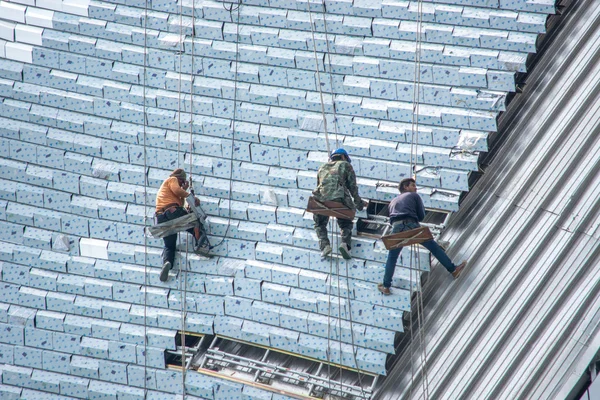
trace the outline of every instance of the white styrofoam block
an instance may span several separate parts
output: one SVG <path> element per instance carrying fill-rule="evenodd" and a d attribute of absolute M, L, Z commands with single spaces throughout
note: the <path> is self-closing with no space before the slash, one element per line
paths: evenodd
<path fill-rule="evenodd" d="M 314 312 L 318 312 L 318 300 L 313 292 L 306 291 L 294 288 L 292 288 L 290 292 L 290 307 L 297 309 Z"/>
<path fill-rule="evenodd" d="M 299 287 L 313 291 L 325 293 L 327 289 L 327 284 L 326 284 L 328 276 L 327 274 L 319 272 L 306 270 L 301 270 L 299 274 Z"/>
<path fill-rule="evenodd" d="M 233 282 L 234 290 L 236 296 L 254 299 L 261 300 L 261 287 L 262 281 L 260 280 L 240 277 L 236 277 Z"/>
<path fill-rule="evenodd" d="M 63 1 L 61 0 L 35 0 L 37 1 L 36 6 L 37 4 L 37 7 L 48 9 L 56 11 L 62 11 L 62 5 Z"/>
<path fill-rule="evenodd" d="M 290 302 L 289 298 L 290 288 L 286 286 L 280 285 L 264 282 L 262 286 L 262 299 L 267 302 L 289 306 Z"/>
<path fill-rule="evenodd" d="M 322 360 L 327 360 L 327 353 L 328 341 L 327 339 L 315 337 L 307 334 L 301 333 L 298 343 L 299 353 L 308 357 L 315 358 Z"/>
<path fill-rule="evenodd" d="M 363 348 L 358 348 L 356 355 L 356 360 L 358 364 L 358 368 L 378 374 L 385 374 L 385 367 L 386 355 L 385 353 Z"/>
<path fill-rule="evenodd" d="M 298 281 L 299 277 L 300 269 L 298 268 L 276 265 L 274 265 L 272 269 L 272 282 L 288 286 L 298 286 Z"/>
<path fill-rule="evenodd" d="M 36 316 L 36 327 L 42 329 L 58 331 L 63 331 L 64 328 L 63 325 L 65 317 L 64 313 L 53 312 L 51 311 L 39 310 Z"/>
<path fill-rule="evenodd" d="M 6 58 L 17 61 L 28 63 L 32 64 L 33 50 L 31 45 L 24 44 L 20 43 L 6 43 L 5 50 Z"/>
<path fill-rule="evenodd" d="M 250 278 L 259 279 L 268 281 L 272 281 L 272 270 L 273 264 L 268 263 L 259 261 L 251 260 L 247 260 L 245 267 L 245 277 Z"/>
<path fill-rule="evenodd" d="M 282 307 L 280 306 L 257 301 L 252 304 L 252 319 L 257 322 L 263 323 L 276 326 L 279 326 L 280 322 L 280 311 Z"/>
<path fill-rule="evenodd" d="M 54 11 L 41 9 L 32 7 L 28 7 L 25 16 L 27 25 L 32 26 L 30 25 L 41 27 L 53 28 L 53 23 Z"/>
<path fill-rule="evenodd" d="M 214 329 L 216 334 L 222 335 L 227 337 L 238 338 L 240 335 L 242 324 L 244 320 L 237 318 L 226 316 L 216 316 L 214 322 Z"/>
<path fill-rule="evenodd" d="M 20 387 L 15 387 L 7 385 L 0 384 L 0 397 L 7 400 L 17 400 L 21 399 L 22 388 Z"/>
<path fill-rule="evenodd" d="M 15 29 L 15 38 L 17 42 L 25 43 L 35 45 L 42 46 L 42 37 L 43 29 L 35 26 L 24 25 L 18 24 Z"/>
<path fill-rule="evenodd" d="M 21 5 L 12 3 L 5 1 L 0 1 L 0 14 L 3 19 L 11 20 L 16 22 L 25 23 L 25 12 L 28 7 Z"/>
<path fill-rule="evenodd" d="M 217 277 L 211 277 L 206 280 L 205 283 L 206 292 L 210 294 L 227 295 L 233 295 L 233 278 Z"/>
<path fill-rule="evenodd" d="M 225 311 L 226 315 L 241 318 L 249 318 L 252 314 L 252 304 L 253 300 L 247 299 L 231 296 L 225 296 Z"/>
<path fill-rule="evenodd" d="M 90 238 L 80 238 L 80 256 L 84 257 L 97 258 L 108 260 L 108 241 Z"/>
<path fill-rule="evenodd" d="M 31 377 L 33 370 L 32 368 L 28 368 L 10 365 L 2 365 L 2 373 L 3 383 L 7 385 L 11 385 L 21 387 L 27 386 L 31 386 Z"/>
<path fill-rule="evenodd" d="M 0 39 L 6 40 L 11 42 L 15 40 L 15 30 L 16 24 L 12 22 L 4 21 L 0 21 Z"/>
<path fill-rule="evenodd" d="M 63 0 L 62 8 L 63 12 L 76 15 L 83 16 L 87 17 L 89 8 L 89 0 Z"/>
<path fill-rule="evenodd" d="M 224 300 L 222 296 L 199 295 L 195 297 L 197 312 L 206 314 L 219 315 L 224 315 Z"/>
<path fill-rule="evenodd" d="M 244 340 L 266 346 L 270 346 L 269 334 L 268 330 L 261 323 L 257 323 L 252 321 L 245 320 L 242 326 L 242 336 L 243 340 Z"/>
<path fill-rule="evenodd" d="M 17 326 L 9 324 L 0 323 L 0 331 L 2 334 L 0 337 L 2 338 L 2 342 L 13 345 L 24 345 L 24 326 Z"/>

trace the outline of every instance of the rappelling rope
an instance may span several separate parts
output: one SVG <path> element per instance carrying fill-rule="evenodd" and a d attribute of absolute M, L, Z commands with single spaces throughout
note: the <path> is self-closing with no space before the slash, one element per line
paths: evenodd
<path fill-rule="evenodd" d="M 237 18 L 235 19 L 236 27 L 236 50 L 234 74 L 233 114 L 231 124 L 231 135 L 229 159 L 229 182 L 228 205 L 228 224 L 221 240 L 217 244 L 209 246 L 211 249 L 218 247 L 225 241 L 230 228 L 232 216 L 232 196 L 233 186 L 232 182 L 233 176 L 233 166 L 234 139 L 236 131 L 237 98 L 238 86 L 239 49 L 240 35 L 240 29 L 239 25 L 240 18 L 241 0 L 237 0 L 237 5 L 234 10 L 233 2 L 230 8 L 227 8 L 223 3 L 223 8 L 230 13 L 230 17 L 234 22 L 233 11 L 237 11 Z"/>
<path fill-rule="evenodd" d="M 328 158 L 331 154 L 325 109 L 323 92 L 321 86 L 321 81 L 315 35 L 314 22 L 309 2 L 307 2 L 307 10 L 309 15 L 317 80 L 317 87 L 319 92 L 321 104 L 321 111 L 326 142 Z M 328 319 L 327 340 L 328 382 L 331 389 L 331 359 L 330 355 L 331 341 L 331 312 L 332 304 L 331 300 L 332 296 L 334 278 L 333 257 L 330 257 L 329 283 L 328 294 Z M 340 283 L 339 268 L 339 257 L 336 257 L 336 262 L 335 275 L 337 279 L 338 312 L 339 358 L 339 363 L 343 365 L 342 321 Z M 352 351 L 354 362 L 357 372 L 361 393 L 363 392 L 361 373 L 356 357 L 355 345 L 349 293 L 347 293 L 347 300 L 350 325 Z M 335 103 L 333 93 L 333 82 L 330 69 L 330 88 L 333 107 L 335 140 L 336 148 L 339 148 L 337 129 L 337 118 L 335 110 Z M 334 218 L 331 217 L 328 223 L 331 234 L 330 244 L 335 244 L 335 248 L 339 248 L 339 236 L 334 233 Z M 323 20 L 329 60 L 329 64 L 331 67 L 331 57 L 329 49 L 329 40 L 327 32 L 325 13 L 323 13 Z M 347 270 L 347 260 L 346 263 L 346 284 L 349 289 L 349 280 Z M 341 388 L 343 370 L 340 367 L 340 390 Z M 326 5 L 322 2 L 323 10 Z"/>
<path fill-rule="evenodd" d="M 422 39 L 421 41 L 423 18 L 423 7 L 422 0 L 417 0 L 417 25 L 415 41 L 415 58 L 413 88 L 413 107 L 411 119 L 411 161 L 410 170 L 416 180 L 416 167 L 418 163 L 418 139 L 419 119 L 421 68 L 421 61 Z M 427 373 L 427 353 L 425 337 L 425 321 L 423 301 L 423 289 L 420 285 L 416 292 L 417 308 L 417 319 L 419 330 L 419 339 L 421 350 L 421 368 L 423 395 L 425 399 L 429 398 L 428 380 Z M 410 280 L 411 310 L 412 308 L 413 278 L 413 265 L 415 256 L 418 257 L 417 245 L 411 245 L 410 260 Z M 415 282 L 420 280 L 420 259 L 417 259 L 417 270 L 414 271 L 415 277 Z M 414 369 L 413 362 L 411 362 L 411 398 L 414 385 Z M 410 319 L 411 343 L 411 358 L 413 351 L 412 347 L 414 340 L 412 325 L 412 315 Z"/>
<path fill-rule="evenodd" d="M 323 92 L 321 86 L 321 80 L 319 67 L 318 62 L 318 56 L 316 46 L 316 42 L 313 21 L 312 13 L 310 9 L 309 1 L 307 1 L 307 8 L 309 15 L 311 31 L 312 38 L 313 44 L 313 48 L 315 63 L 315 67 L 317 79 L 316 85 L 319 92 L 322 118 L 325 135 L 327 152 L 328 156 L 331 154 L 327 124 L 326 116 L 325 112 Z M 336 134 L 336 148 L 337 146 L 337 132 Z M 333 91 L 332 93 L 332 99 L 333 97 Z M 336 125 L 334 122 L 334 126 Z"/>
<path fill-rule="evenodd" d="M 185 400 L 186 392 L 185 388 L 186 366 L 186 341 L 185 334 L 186 320 L 185 297 L 187 274 L 187 268 L 189 248 L 189 237 L 186 235 L 186 241 L 185 262 L 180 263 L 180 273 L 178 274 L 181 312 L 181 368 L 182 372 L 181 376 L 182 380 L 182 400 Z M 177 166 L 180 167 L 181 157 L 181 132 L 182 88 L 182 64 L 183 54 L 185 50 L 184 44 L 186 35 L 184 34 L 183 23 L 183 6 L 181 1 L 179 7 L 179 21 L 180 25 L 179 40 L 180 43 L 178 77 L 178 113 L 177 136 Z M 189 177 L 191 183 L 192 177 L 191 148 L 190 151 L 190 162 Z M 191 120 L 192 110 L 190 113 L 190 126 Z M 192 36 L 192 51 L 193 49 L 193 38 Z M 193 62 L 193 54 L 192 56 L 192 64 Z"/>
<path fill-rule="evenodd" d="M 148 54 L 147 39 L 148 7 L 148 0 L 146 0 L 144 12 L 144 53 L 143 70 L 144 75 L 143 98 L 143 115 L 144 119 L 143 123 L 144 175 L 144 393 L 147 394 L 147 378 L 148 374 L 147 369 L 148 365 L 147 346 L 147 339 L 148 334 L 147 327 L 147 308 L 148 268 L 148 239 L 147 234 L 148 224 L 147 220 L 148 212 L 148 176 L 147 157 L 146 144 L 147 134 L 146 93 L 147 89 L 146 85 L 147 55 Z"/>

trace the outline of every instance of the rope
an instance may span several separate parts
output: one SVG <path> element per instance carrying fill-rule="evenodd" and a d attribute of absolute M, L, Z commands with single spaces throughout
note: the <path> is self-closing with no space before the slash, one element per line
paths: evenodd
<path fill-rule="evenodd" d="M 345 267 L 346 289 L 347 289 L 346 296 L 348 307 L 348 317 L 350 325 L 350 329 L 352 350 L 354 364 L 356 367 L 358 379 L 362 397 L 364 394 L 361 370 L 357 360 L 356 353 L 355 349 L 356 349 L 354 334 L 353 330 L 354 324 L 352 317 L 352 311 L 351 300 L 349 290 L 350 286 L 348 270 L 348 262 L 346 261 L 344 262 Z M 338 275 L 339 278 L 339 272 Z"/>
<path fill-rule="evenodd" d="M 330 258 L 330 262 L 329 275 L 330 279 L 328 291 L 328 312 L 327 335 L 327 349 L 328 383 L 330 389 L 331 387 L 331 367 L 330 346 L 331 319 L 331 294 L 332 290 L 331 285 L 331 280 L 333 276 L 333 261 L 332 252 L 329 256 Z M 329 226 L 329 230 L 331 237 L 330 244 L 334 244 L 334 238 L 335 236 L 333 228 L 333 217 L 331 217 L 328 222 Z"/>
<path fill-rule="evenodd" d="M 240 29 L 239 25 L 241 4 L 242 0 L 238 0 L 236 8 L 232 4 L 230 8 L 226 7 L 225 3 L 223 4 L 223 8 L 230 13 L 230 16 L 233 22 L 233 11 L 237 11 L 237 19 L 235 20 L 236 26 L 236 51 L 235 64 L 233 110 L 233 116 L 231 124 L 232 132 L 229 159 L 229 164 L 230 168 L 229 179 L 228 208 L 228 222 L 225 233 L 222 238 L 217 244 L 210 246 L 211 249 L 220 246 L 224 241 L 229 231 L 232 215 L 232 193 L 233 163 L 234 140 L 236 123 L 237 107 L 238 77 L 239 55 Z"/>
<path fill-rule="evenodd" d="M 414 363 L 412 360 L 413 347 L 414 343 L 412 315 L 412 308 L 413 286 L 412 284 L 413 280 L 413 249 L 414 245 L 411 245 L 410 259 L 409 268 L 410 266 L 409 283 L 409 294 L 410 304 L 411 308 L 409 325 L 410 335 L 410 345 L 411 363 L 410 361 L 411 367 L 411 380 L 410 393 L 409 398 L 412 398 L 414 385 Z"/>
<path fill-rule="evenodd" d="M 187 269 L 189 242 L 188 237 L 186 237 L 186 242 L 185 263 L 180 263 L 181 267 L 179 277 L 178 275 L 179 282 L 181 310 L 181 368 L 182 372 L 181 376 L 182 380 L 182 400 L 185 400 L 185 388 L 186 366 L 185 355 L 186 351 L 185 327 L 186 323 L 185 306 L 185 296 L 181 289 L 186 283 L 187 274 L 186 273 Z M 177 138 L 177 166 L 180 167 L 181 155 L 181 118 L 182 100 L 181 96 L 182 92 L 182 56 L 184 52 L 184 41 L 183 18 L 183 6 L 181 1 L 179 7 L 179 13 L 180 33 L 179 37 L 180 45 L 179 59 L 178 94 L 178 115 Z M 191 160 L 189 173 L 191 182 L 192 170 Z M 191 151 L 190 153 L 190 161 L 191 159 Z"/>
<path fill-rule="evenodd" d="M 148 225 L 147 221 L 148 209 L 148 197 L 147 193 L 148 181 L 147 174 L 148 174 L 146 145 L 147 135 L 146 93 L 147 89 L 146 85 L 147 69 L 147 35 L 148 13 L 148 0 L 146 0 L 144 12 L 144 57 L 143 66 L 144 76 L 143 99 L 143 108 L 144 120 L 143 125 L 144 181 L 144 290 L 144 376 L 144 392 L 146 397 L 147 391 L 148 362 L 147 341 L 148 332 L 147 321 L 147 307 L 148 269 L 148 242 L 147 231 Z"/>
<path fill-rule="evenodd" d="M 319 92 L 321 104 L 321 111 L 324 127 L 328 155 L 331 153 L 324 102 L 323 91 L 321 87 L 321 81 L 316 44 L 314 24 L 312 13 L 310 6 L 310 0 L 307 3 L 307 10 L 309 15 L 315 62 L 315 67 L 317 78 L 317 87 Z M 330 68 L 329 76 L 330 82 L 330 88 L 333 108 L 335 143 L 337 148 L 339 148 L 336 108 L 333 92 L 333 80 L 331 72 L 331 53 L 327 28 L 326 15 L 326 5 L 322 1 L 324 30 L 327 49 L 327 55 Z M 335 274 L 337 278 L 338 316 L 338 322 L 339 342 L 340 348 L 339 353 L 341 365 L 343 356 L 341 334 L 342 336 L 342 320 L 341 303 L 339 261 L 339 257 L 336 257 L 336 263 Z M 354 337 L 350 298 L 347 290 L 347 299 L 350 327 L 352 352 L 354 363 L 356 367 L 359 385 L 364 396 L 361 373 L 357 360 L 355 351 L 356 347 Z M 332 286 L 334 277 L 333 270 L 333 258 L 330 256 L 330 270 L 329 274 L 330 280 L 328 294 L 328 351 L 330 347 L 331 303 Z M 339 237 L 334 234 L 333 216 L 329 221 L 331 236 L 331 243 L 335 243 L 335 247 L 339 248 Z M 348 274 L 347 261 L 344 262 L 346 271 L 345 275 L 347 288 L 350 288 Z M 328 369 L 329 385 L 331 388 L 331 383 L 330 358 L 328 353 Z M 342 369 L 340 369 L 340 384 L 342 381 Z"/>
<path fill-rule="evenodd" d="M 330 46 L 329 37 L 327 28 L 326 15 L 326 5 L 324 1 L 322 3 L 323 7 L 323 11 L 322 15 L 323 17 L 324 31 L 327 49 L 327 57 L 329 66 L 329 70 L 330 90 L 332 102 L 332 107 L 334 119 L 334 130 L 336 145 L 337 148 L 341 147 L 338 142 L 338 133 L 336 108 L 336 102 L 334 98 L 334 93 L 333 89 L 334 85 L 332 69 L 331 53 L 332 53 Z M 309 9 L 309 16 L 310 14 L 310 1 L 306 1 Z M 312 23 L 311 28 L 312 30 Z M 314 44 L 314 37 L 313 42 Z"/>
<path fill-rule="evenodd" d="M 422 0 L 417 0 L 418 8 L 416 39 L 415 52 L 415 62 L 413 84 L 413 107 L 411 121 L 411 169 L 414 174 L 417 163 L 418 141 L 418 122 L 420 98 L 420 91 L 421 47 L 422 19 Z"/>
<path fill-rule="evenodd" d="M 421 57 L 422 42 L 421 40 L 423 17 L 422 0 L 417 0 L 417 25 L 415 43 L 415 60 L 413 86 L 413 107 L 411 119 L 411 172 L 416 180 L 416 167 L 418 163 L 418 142 L 420 91 Z M 417 319 L 419 334 L 419 342 L 421 350 L 421 360 L 422 364 L 421 369 L 423 395 L 425 399 L 429 399 L 429 388 L 427 372 L 427 353 L 425 335 L 425 321 L 423 299 L 423 288 L 420 286 L 416 293 L 417 311 Z M 417 245 L 411 245 L 410 258 L 410 287 L 411 309 L 412 311 L 413 277 L 413 267 L 414 257 L 418 255 Z M 410 335 L 411 339 L 410 350 L 412 357 L 414 338 L 412 324 L 412 314 L 410 320 Z M 410 396 L 411 398 L 414 386 L 414 364 L 411 360 L 411 384 Z M 417 270 L 415 270 L 415 279 L 420 278 L 420 259 L 417 259 Z"/>
<path fill-rule="evenodd" d="M 429 399 L 429 385 L 428 381 L 427 360 L 427 343 L 425 339 L 425 317 L 424 313 L 423 292 L 423 288 L 419 280 L 419 287 L 420 289 L 417 293 L 419 322 L 420 328 L 421 326 L 420 333 L 421 333 L 420 337 L 422 349 L 422 371 L 423 387 L 425 399 Z M 421 271 L 420 258 L 417 258 L 417 266 L 419 271 Z M 415 250 L 419 247 L 415 245 Z"/>
<path fill-rule="evenodd" d="M 321 86 L 321 81 L 319 68 L 318 61 L 318 56 L 316 46 L 315 34 L 314 30 L 312 13 L 310 9 L 310 3 L 311 2 L 307 1 L 307 8 L 309 16 L 313 46 L 314 55 L 315 61 L 315 67 L 317 78 L 317 88 L 319 92 L 321 105 L 321 114 L 322 114 L 324 133 L 325 131 L 326 144 L 328 156 L 331 154 L 327 124 L 324 103 L 323 92 Z M 338 146 L 337 135 L 337 128 L 336 131 L 336 146 Z M 333 90 L 332 92 L 332 101 L 333 99 Z M 325 16 L 323 16 L 323 17 L 325 21 Z M 334 122 L 334 126 L 336 125 Z"/>

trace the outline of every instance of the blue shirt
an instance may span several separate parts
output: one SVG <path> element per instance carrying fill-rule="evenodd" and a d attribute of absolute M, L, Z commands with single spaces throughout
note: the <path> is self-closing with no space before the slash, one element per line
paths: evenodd
<path fill-rule="evenodd" d="M 422 221 L 425 216 L 425 209 L 421 197 L 416 193 L 410 192 L 406 192 L 399 195 L 392 200 L 389 205 L 389 214 L 391 222 L 404 218 L 412 218 L 418 221 Z"/>

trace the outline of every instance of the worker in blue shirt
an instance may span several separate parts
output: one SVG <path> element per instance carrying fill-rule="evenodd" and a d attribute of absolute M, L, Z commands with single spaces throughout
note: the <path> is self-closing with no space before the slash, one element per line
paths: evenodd
<path fill-rule="evenodd" d="M 390 222 L 393 228 L 391 233 L 397 233 L 413 229 L 420 227 L 419 222 L 423 220 L 425 216 L 425 209 L 421 198 L 417 193 L 416 181 L 412 178 L 402 179 L 399 186 L 400 194 L 391 201 L 389 205 L 389 210 Z M 430 251 L 435 258 L 457 279 L 468 262 L 463 261 L 460 265 L 456 266 L 434 239 L 421 243 L 421 244 Z M 396 263 L 402 248 L 389 251 L 385 269 L 383 283 L 378 285 L 378 290 L 385 295 L 391 294 L 390 288 L 395 269 Z"/>

